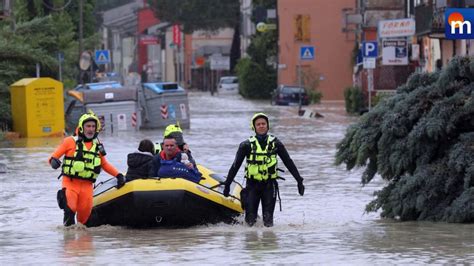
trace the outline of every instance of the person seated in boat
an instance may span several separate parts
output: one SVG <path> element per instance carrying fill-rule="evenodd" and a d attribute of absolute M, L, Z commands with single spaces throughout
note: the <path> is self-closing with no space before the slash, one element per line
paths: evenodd
<path fill-rule="evenodd" d="M 149 177 L 149 173 L 152 167 L 153 163 L 153 158 L 155 153 L 155 149 L 154 144 L 151 140 L 147 139 L 143 139 L 139 144 L 138 150 L 134 152 L 127 155 L 127 161 L 128 169 L 126 175 L 125 175 L 127 182 L 136 179 Z"/>
<path fill-rule="evenodd" d="M 163 138 L 168 137 L 166 136 L 171 136 L 175 138 L 179 149 L 187 155 L 189 159 L 187 159 L 195 165 L 193 166 L 196 166 L 195 162 L 191 154 L 191 149 L 190 151 L 189 146 L 184 140 L 182 129 L 180 128 L 179 123 L 175 123 L 177 124 L 171 124 L 166 127 L 163 133 Z M 163 143 L 156 143 L 155 146 L 155 153 L 158 154 L 162 151 L 163 147 Z"/>
<path fill-rule="evenodd" d="M 200 181 L 202 174 L 198 170 L 195 164 L 189 161 L 189 157 L 187 158 L 187 154 L 181 151 L 178 146 L 176 139 L 172 136 L 166 136 L 163 141 L 163 150 L 158 154 L 154 155 L 153 161 L 152 168 L 150 172 L 150 176 L 156 177 L 181 177 L 192 181 L 197 183 Z"/>

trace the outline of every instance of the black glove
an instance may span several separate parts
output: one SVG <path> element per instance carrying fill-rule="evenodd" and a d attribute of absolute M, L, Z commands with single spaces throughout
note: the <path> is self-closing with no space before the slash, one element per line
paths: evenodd
<path fill-rule="evenodd" d="M 299 195 L 303 196 L 304 194 L 305 188 L 303 184 L 303 180 L 301 180 L 303 179 L 299 180 L 297 184 L 298 188 L 298 191 Z"/>
<path fill-rule="evenodd" d="M 230 196 L 229 195 L 230 189 L 230 185 L 225 184 L 224 190 L 223 191 L 223 195 L 226 197 Z"/>
<path fill-rule="evenodd" d="M 119 175 L 118 173 L 116 177 L 117 179 L 117 184 L 116 188 L 119 189 L 125 185 L 126 181 L 125 176 L 124 178 L 123 174 L 119 173 Z"/>
<path fill-rule="evenodd" d="M 61 161 L 59 159 L 52 157 L 50 161 L 50 164 L 53 169 L 58 169 L 61 165 Z"/>

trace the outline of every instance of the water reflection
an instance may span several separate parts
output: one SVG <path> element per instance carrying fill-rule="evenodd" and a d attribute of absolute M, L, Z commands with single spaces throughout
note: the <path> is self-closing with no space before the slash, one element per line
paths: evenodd
<path fill-rule="evenodd" d="M 245 251 L 249 254 L 254 261 L 261 261 L 265 254 L 272 253 L 279 249 L 278 238 L 276 234 L 270 230 L 266 230 L 262 231 L 258 230 L 256 231 L 248 231 L 244 233 L 244 239 L 243 237 Z"/>
<path fill-rule="evenodd" d="M 64 253 L 65 257 L 72 257 L 93 256 L 95 251 L 92 234 L 85 228 L 80 228 L 81 225 L 75 225 L 70 228 L 64 229 L 63 236 L 63 241 Z"/>

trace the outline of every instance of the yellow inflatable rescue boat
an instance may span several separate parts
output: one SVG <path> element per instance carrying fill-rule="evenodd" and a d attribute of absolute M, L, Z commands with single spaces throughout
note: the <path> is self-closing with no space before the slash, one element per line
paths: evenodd
<path fill-rule="evenodd" d="M 220 222 L 231 223 L 235 222 L 235 218 L 243 212 L 240 199 L 240 193 L 242 186 L 235 181 L 231 186 L 231 192 L 229 197 L 224 197 L 223 192 L 224 186 L 220 184 L 225 178 L 198 164 L 198 169 L 202 174 L 202 178 L 198 184 L 183 178 L 153 178 L 139 179 L 128 182 L 120 189 L 116 189 L 116 182 L 115 178 L 97 184 L 94 190 L 93 210 L 88 222 L 87 226 L 114 225 L 136 227 L 185 227 Z"/>

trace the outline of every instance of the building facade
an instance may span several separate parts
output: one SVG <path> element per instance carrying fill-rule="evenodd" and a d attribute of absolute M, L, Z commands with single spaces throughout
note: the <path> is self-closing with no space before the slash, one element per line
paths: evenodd
<path fill-rule="evenodd" d="M 455 56 L 474 55 L 474 41 L 469 39 L 450 40 L 445 37 L 445 13 L 448 8 L 474 8 L 474 0 L 411 0 L 414 6 L 414 17 L 416 21 L 416 30 L 417 40 L 420 46 L 420 71 L 427 72 L 432 72 L 444 66 Z"/>
<path fill-rule="evenodd" d="M 185 62 L 185 79 L 186 83 L 190 88 L 207 91 L 210 91 L 216 88 L 218 81 L 221 76 L 228 75 L 230 66 L 230 53 L 234 32 L 233 28 L 223 28 L 214 32 L 198 31 L 195 32 L 186 36 L 185 41 Z M 221 69 L 215 69 L 211 61 L 214 56 L 229 62 L 228 66 Z"/>
<path fill-rule="evenodd" d="M 352 84 L 352 66 L 351 56 L 354 45 L 354 34 L 348 34 L 342 31 L 343 25 L 343 10 L 354 9 L 356 2 L 352 0 L 327 1 L 321 0 L 278 0 L 279 53 L 278 64 L 278 84 L 296 85 L 300 83 L 299 73 L 301 73 L 301 83 L 314 84 L 319 83 L 316 88 L 323 93 L 323 100 L 344 100 L 344 89 Z M 314 59 L 310 59 L 310 53 L 303 51 L 301 47 L 314 47 Z"/>
<path fill-rule="evenodd" d="M 370 102 L 368 95 L 371 94 L 371 99 L 381 92 L 385 93 L 388 92 L 393 93 L 396 88 L 405 83 L 408 77 L 414 72 L 419 63 L 418 58 L 413 58 L 413 48 L 416 41 L 414 29 L 416 25 L 412 15 L 413 9 L 413 2 L 402 0 L 361 0 L 357 2 L 357 7 L 354 11 L 362 17 L 361 23 L 357 25 L 358 30 L 356 32 L 358 43 L 359 51 L 354 68 L 354 86 L 361 88 L 364 93 L 367 104 Z M 375 60 L 375 64 L 374 68 L 367 68 L 363 63 L 363 46 L 364 42 L 377 42 L 378 50 L 378 55 Z M 403 52 L 397 55 L 388 53 L 384 55 L 384 46 L 391 46 L 390 43 L 397 43 L 392 52 L 400 48 Z M 406 34 L 399 34 L 400 31 L 409 32 Z M 389 62 L 398 60 L 400 62 Z M 383 36 L 378 36 L 383 32 Z M 408 23 L 409 26 L 403 26 Z"/>

